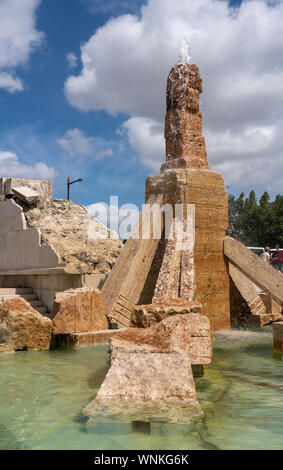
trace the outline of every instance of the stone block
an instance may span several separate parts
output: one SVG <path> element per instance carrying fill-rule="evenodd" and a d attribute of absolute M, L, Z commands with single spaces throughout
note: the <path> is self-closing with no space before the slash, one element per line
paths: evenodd
<path fill-rule="evenodd" d="M 50 319 L 43 316 L 34 309 L 31 306 L 28 302 L 21 298 L 15 298 L 13 299 L 7 300 L 0 305 L 0 353 L 6 353 L 15 351 L 30 350 L 48 350 L 50 345 L 51 337 L 52 324 Z"/>
<path fill-rule="evenodd" d="M 109 371 L 95 399 L 85 408 L 84 413 L 97 421 L 101 420 L 108 421 L 183 422 L 187 422 L 204 417 L 198 401 L 191 367 L 187 356 L 178 354 L 152 354 L 118 354 Z"/>
<path fill-rule="evenodd" d="M 104 330 L 108 328 L 108 324 L 105 312 L 105 306 L 100 291 L 97 289 L 82 287 L 84 288 L 72 289 L 56 293 L 52 313 L 52 318 L 53 332 L 55 335 L 60 334 L 67 334 L 81 332 L 87 332 L 99 330 Z"/>
<path fill-rule="evenodd" d="M 198 302 L 192 301 L 187 301 L 181 298 L 175 298 L 177 299 L 172 299 L 158 303 L 145 305 L 140 305 L 135 307 L 134 312 L 132 316 L 132 325 L 139 328 L 147 328 L 152 326 L 167 318 L 177 314 L 202 313 L 202 306 Z"/>
<path fill-rule="evenodd" d="M 13 193 L 18 197 L 29 204 L 34 204 L 38 202 L 40 198 L 40 194 L 39 192 L 34 190 L 27 186 L 17 187 L 18 186 L 13 186 Z"/>
<path fill-rule="evenodd" d="M 159 323 L 149 328 L 131 328 L 118 334 L 113 338 L 110 339 L 109 346 L 109 360 L 112 361 L 118 353 L 123 352 L 138 353 L 136 352 L 147 353 L 172 353 L 187 354 L 191 364 L 208 364 L 211 362 L 212 350 L 212 340 L 210 326 L 208 318 L 196 313 L 176 315 L 166 318 Z"/>

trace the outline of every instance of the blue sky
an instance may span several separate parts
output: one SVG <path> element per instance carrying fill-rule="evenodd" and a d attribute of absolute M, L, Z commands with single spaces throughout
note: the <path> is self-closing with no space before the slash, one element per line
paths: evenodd
<path fill-rule="evenodd" d="M 282 149 L 283 45 L 282 19 L 283 7 L 281 1 L 250 0 L 238 8 L 222 0 L 150 0 L 141 11 L 142 1 L 84 0 L 25 0 L 25 7 L 22 0 L 0 0 L 0 134 L 0 176 L 52 178 L 54 197 L 66 197 L 66 177 L 83 178 L 85 182 L 72 186 L 72 199 L 86 205 L 109 200 L 109 195 L 119 195 L 120 204 L 134 203 L 140 206 L 144 201 L 144 181 L 149 174 L 156 174 L 164 158 L 163 127 L 166 78 L 170 68 L 176 62 L 181 39 L 185 37 L 190 45 L 192 58 L 200 67 L 204 83 L 202 106 L 209 161 L 213 170 L 222 172 L 226 183 L 235 194 L 253 189 L 260 193 L 267 189 L 273 194 L 279 193 L 282 186 Z"/>

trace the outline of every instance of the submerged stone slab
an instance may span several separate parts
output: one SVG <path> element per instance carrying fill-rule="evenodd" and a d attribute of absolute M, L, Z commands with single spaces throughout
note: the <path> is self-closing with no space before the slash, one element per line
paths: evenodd
<path fill-rule="evenodd" d="M 108 328 L 108 324 L 106 316 L 104 303 L 99 290 L 98 289 L 83 287 L 84 288 L 70 289 L 62 292 L 56 293 L 52 313 L 53 332 L 55 335 L 60 334 L 64 334 L 80 332 L 86 332 L 100 330 L 105 330 Z"/>
<path fill-rule="evenodd" d="M 203 414 L 198 401 L 191 366 L 187 355 L 173 354 L 139 354 L 119 353 L 116 357 L 95 399 L 85 408 L 84 413 L 98 420 L 107 421 L 174 421 L 188 421 L 192 419 L 201 418 Z"/>
<path fill-rule="evenodd" d="M 115 338 L 111 338 L 109 344 L 109 362 L 113 361 L 119 353 L 141 353 L 145 354 L 160 353 L 173 353 L 186 354 L 191 364 L 210 364 L 212 355 L 212 339 L 210 325 L 208 318 L 198 314 L 189 314 L 185 315 L 175 315 L 166 319 L 154 326 L 149 328 L 131 328 L 123 332 L 117 334 Z"/>
<path fill-rule="evenodd" d="M 35 310 L 31 306 L 27 301 L 22 298 L 15 298 L 13 299 L 7 300 L 0 305 L 0 353 L 4 353 L 22 350 L 48 350 L 50 345 L 52 325 L 51 320 L 45 317 Z"/>
<path fill-rule="evenodd" d="M 283 354 L 283 321 L 279 322 L 272 325 L 273 329 L 273 340 L 274 352 Z"/>

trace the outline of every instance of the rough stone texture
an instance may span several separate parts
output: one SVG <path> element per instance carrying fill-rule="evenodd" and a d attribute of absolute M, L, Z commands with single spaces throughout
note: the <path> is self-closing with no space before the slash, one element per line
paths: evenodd
<path fill-rule="evenodd" d="M 164 203 L 175 205 L 181 203 L 195 205 L 195 240 L 193 253 L 182 251 L 183 260 L 180 275 L 180 295 L 189 301 L 192 297 L 191 281 L 187 279 L 189 272 L 194 284 L 194 298 L 202 304 L 203 314 L 209 317 L 212 329 L 214 331 L 230 328 L 229 274 L 223 251 L 223 243 L 228 225 L 228 200 L 223 179 L 219 174 L 204 170 L 185 170 L 166 171 L 163 175 L 156 177 L 149 177 L 146 182 L 146 199 L 152 194 L 164 193 Z M 189 288 L 181 290 L 183 285 Z"/>
<path fill-rule="evenodd" d="M 41 199 L 46 201 L 51 199 L 52 195 L 52 184 L 50 181 L 42 180 L 37 180 L 17 178 L 0 178 L 0 195 L 5 196 L 18 193 L 17 196 L 20 197 L 20 192 L 23 191 L 23 193 L 27 191 L 31 191 L 36 192 L 38 196 L 35 200 Z M 25 200 L 25 194 L 22 195 Z M 26 202 L 32 202 L 31 200 Z"/>
<path fill-rule="evenodd" d="M 186 64 L 182 63 L 175 66 L 170 71 L 167 83 L 167 111 L 165 121 L 166 155 L 166 163 L 162 166 L 161 170 L 182 168 L 209 169 L 206 154 L 205 138 L 202 135 L 202 116 L 199 109 L 199 95 L 202 91 L 202 82 L 198 68 L 195 64 Z"/>
<path fill-rule="evenodd" d="M 202 306 L 198 302 L 192 301 L 188 301 L 184 299 L 180 298 L 172 299 L 162 302 L 153 304 L 141 305 L 135 307 L 134 313 L 132 316 L 132 325 L 139 328 L 147 328 L 152 326 L 167 318 L 177 314 L 202 313 Z"/>
<path fill-rule="evenodd" d="M 231 303 L 231 317 L 234 327 L 248 327 L 257 328 L 264 326 L 273 322 L 283 320 L 281 313 L 281 307 L 272 300 L 270 295 L 259 291 L 256 285 L 241 271 L 236 267 L 233 263 L 229 262 L 229 273 L 231 277 Z"/>
<path fill-rule="evenodd" d="M 229 262 L 229 273 L 234 283 L 244 299 L 245 299 L 249 306 L 251 314 L 266 314 L 266 307 L 259 294 L 259 292 L 255 284 L 246 277 L 236 266 Z"/>
<path fill-rule="evenodd" d="M 283 354 L 283 321 L 280 322 L 272 324 L 273 328 L 273 338 L 274 352 Z"/>
<path fill-rule="evenodd" d="M 110 339 L 109 348 L 109 360 L 112 361 L 120 352 L 133 353 L 151 353 L 155 352 L 164 353 L 172 353 L 187 354 L 191 364 L 208 364 L 211 362 L 212 350 L 212 340 L 210 326 L 208 318 L 201 315 L 192 313 L 192 314 L 175 315 L 166 319 L 154 326 L 149 328 L 140 328 L 136 329 L 132 328 L 118 334 L 114 338 Z"/>
<path fill-rule="evenodd" d="M 0 269 L 7 271 L 10 265 L 10 270 L 18 270 L 42 267 L 51 267 L 64 266 L 66 273 L 77 274 L 109 273 L 124 246 L 116 234 L 109 230 L 97 220 L 91 217 L 85 207 L 63 199 L 52 199 L 52 186 L 50 182 L 38 180 L 27 180 L 12 178 L 1 178 L 0 183 L 0 192 L 3 201 L 9 194 L 14 194 L 14 201 L 8 200 L 0 203 L 0 226 L 6 226 L 6 232 L 11 231 L 6 224 L 9 214 L 2 215 L 6 210 L 3 205 L 17 204 L 21 213 L 17 215 L 18 224 L 23 222 L 22 232 L 7 237 L 7 247 L 6 264 L 0 261 Z M 37 258 L 28 252 L 30 237 L 37 238 L 34 242 L 42 246 L 41 251 L 44 257 L 43 262 L 37 264 Z M 18 245 L 22 255 L 14 255 L 10 250 L 10 245 Z M 9 220 L 10 226 L 13 219 L 12 215 Z"/>
<path fill-rule="evenodd" d="M 281 314 L 282 312 L 282 306 L 277 303 L 272 297 L 270 293 L 265 292 L 261 291 L 259 294 L 266 308 L 266 312 L 268 313 L 277 314 Z"/>
<path fill-rule="evenodd" d="M 101 420 L 103 413 L 103 419 L 108 421 L 185 422 L 204 417 L 198 401 L 192 371 L 187 356 L 176 354 L 152 354 L 118 354 L 109 371 L 95 399 L 85 408 L 84 413 L 97 421 Z"/>
<path fill-rule="evenodd" d="M 179 294 L 180 268 L 181 270 L 181 256 L 182 252 L 178 247 L 179 242 L 175 236 L 173 239 L 168 239 L 166 245 L 164 254 L 155 289 L 153 298 L 151 303 L 156 303 L 167 300 L 173 298 L 177 298 Z"/>
<path fill-rule="evenodd" d="M 163 201 L 163 196 L 159 194 L 153 196 L 149 199 L 147 209 L 152 208 L 153 215 L 152 219 L 148 218 L 143 211 L 138 222 L 126 244 L 118 260 L 110 274 L 102 289 L 102 294 L 106 308 L 106 314 L 111 317 L 112 321 L 117 323 L 119 327 L 126 327 L 130 326 L 132 313 L 139 300 L 148 276 L 160 239 L 153 237 L 153 228 L 152 220 L 159 211 Z M 142 233 L 148 233 L 148 239 L 142 238 Z"/>
<path fill-rule="evenodd" d="M 143 401 L 172 400 L 193 401 L 197 401 L 197 396 L 190 364 L 188 357 L 178 354 L 140 354 L 118 353 L 97 395 L 97 399 L 103 398 L 112 399 L 121 399 Z"/>
<path fill-rule="evenodd" d="M 179 218 L 173 218 L 169 235 L 165 248 L 157 280 L 152 303 L 156 303 L 165 301 L 179 297 L 183 297 L 191 301 L 194 297 L 194 245 L 195 241 L 194 232 L 194 223 L 195 219 L 194 206 L 188 206 L 189 211 L 187 221 L 185 228 L 187 236 L 184 239 L 184 227 Z"/>
<path fill-rule="evenodd" d="M 0 353 L 5 353 L 22 350 L 48 350 L 50 345 L 52 325 L 51 320 L 43 316 L 30 306 L 28 302 L 21 298 L 14 298 L 16 299 L 7 300 L 0 305 Z"/>
<path fill-rule="evenodd" d="M 244 245 L 230 237 L 226 237 L 224 244 L 224 252 L 229 261 L 234 265 L 247 277 L 263 291 L 269 293 L 272 297 L 279 305 L 283 306 L 283 277 L 281 273 L 277 271 L 271 266 L 263 261 L 246 247 Z"/>
<path fill-rule="evenodd" d="M 51 316 L 52 318 L 53 332 L 55 335 L 60 334 L 64 334 L 80 332 L 90 332 L 98 330 L 104 330 L 108 328 L 108 324 L 106 316 L 104 303 L 99 289 L 85 288 L 73 289 L 57 293 L 55 297 L 54 304 Z"/>
<path fill-rule="evenodd" d="M 54 199 L 49 201 L 46 205 L 38 206 L 25 212 L 26 219 L 29 226 L 38 228 L 41 233 L 42 242 L 45 244 L 51 244 L 58 255 L 60 263 L 66 264 L 65 271 L 72 274 L 91 273 L 106 273 L 110 271 L 119 255 L 123 246 L 122 242 L 117 239 L 111 239 L 115 235 L 98 221 L 90 216 L 85 207 L 63 199 Z"/>

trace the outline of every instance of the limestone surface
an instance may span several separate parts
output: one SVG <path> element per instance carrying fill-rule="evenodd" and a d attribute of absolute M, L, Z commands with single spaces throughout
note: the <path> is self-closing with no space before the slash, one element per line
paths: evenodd
<path fill-rule="evenodd" d="M 48 350 L 50 345 L 51 337 L 52 323 L 50 319 L 42 315 L 32 308 L 30 304 L 25 300 L 21 298 L 16 298 L 7 300 L 0 305 L 0 353 L 5 353 L 22 350 Z"/>
<path fill-rule="evenodd" d="M 223 245 L 228 225 L 228 199 L 222 175 L 203 169 L 199 170 L 193 169 L 166 170 L 163 175 L 149 177 L 146 182 L 146 199 L 155 194 L 164 193 L 164 204 L 174 205 L 183 203 L 185 208 L 189 205 L 194 205 L 195 213 L 194 242 L 193 253 L 182 250 L 182 260 L 180 272 L 179 295 L 183 298 L 189 300 L 193 298 L 201 304 L 203 309 L 203 314 L 209 317 L 211 326 L 214 331 L 230 328 L 229 274 L 223 250 Z M 183 218 L 186 219 L 186 213 Z"/>
<path fill-rule="evenodd" d="M 35 227 L 40 230 L 43 244 L 51 244 L 59 258 L 59 262 L 66 264 L 65 272 L 73 274 L 88 273 L 106 273 L 110 271 L 119 255 L 123 246 L 122 242 L 115 238 L 113 233 L 97 220 L 91 217 L 85 207 L 63 199 L 53 199 L 44 204 L 33 208 L 25 212 L 26 219 L 29 227 Z"/>
<path fill-rule="evenodd" d="M 109 371 L 95 399 L 85 408 L 84 413 L 98 421 L 103 412 L 104 419 L 118 421 L 178 421 L 178 415 L 176 418 L 176 410 L 181 407 L 186 421 L 202 417 L 203 414 L 198 401 L 191 367 L 187 355 L 173 354 L 129 354 L 118 354 Z"/>
<path fill-rule="evenodd" d="M 183 63 L 175 66 L 170 71 L 167 83 L 167 111 L 165 121 L 166 159 L 166 163 L 162 166 L 161 171 L 180 168 L 209 169 L 206 154 L 205 140 L 202 134 L 202 116 L 199 107 L 199 95 L 202 91 L 202 82 L 198 68 L 195 64 Z"/>
<path fill-rule="evenodd" d="M 112 362 L 119 353 L 141 353 L 145 354 L 158 353 L 171 353 L 187 354 L 190 364 L 210 364 L 212 355 L 212 339 L 209 321 L 207 317 L 192 312 L 191 314 L 177 315 L 172 316 L 149 328 L 131 328 L 119 333 L 109 341 L 109 361 Z"/>
<path fill-rule="evenodd" d="M 173 400 L 196 401 L 197 397 L 192 373 L 189 361 L 187 356 L 176 354 L 158 354 L 154 353 L 148 354 L 126 354 L 118 353 L 97 395 L 97 398 L 136 400 L 138 401 Z"/>
<path fill-rule="evenodd" d="M 202 313 L 202 309 L 201 304 L 195 301 L 188 301 L 184 299 L 180 298 L 177 298 L 157 303 L 145 305 L 140 305 L 135 307 L 134 313 L 132 316 L 132 325 L 141 328 L 147 328 L 152 326 L 167 318 L 177 314 Z"/>
<path fill-rule="evenodd" d="M 1 225 L 6 227 L 3 231 L 19 230 L 17 226 L 21 226 L 22 233 L 7 237 L 6 246 L 7 256 L 1 255 L 6 259 L 4 264 L 2 259 L 0 268 L 6 271 L 12 270 L 38 268 L 61 267 L 69 274 L 102 274 L 107 273 L 111 270 L 123 247 L 122 243 L 116 234 L 90 215 L 84 206 L 62 199 L 52 199 L 52 184 L 48 181 L 11 178 L 0 178 L 0 199 L 1 203 L 0 218 Z M 18 251 L 27 252 L 26 247 L 30 246 L 30 237 L 36 238 L 35 243 L 42 248 L 40 250 L 44 257 L 37 263 L 29 252 L 19 256 L 17 252 L 15 257 L 9 247 L 18 244 Z M 18 208 L 17 223 L 13 222 L 16 207 Z M 16 262 L 20 258 L 20 262 Z"/>
<path fill-rule="evenodd" d="M 56 293 L 52 312 L 52 328 L 55 335 L 76 333 L 81 332 L 88 332 L 100 330 L 105 330 L 108 328 L 108 324 L 106 316 L 104 303 L 99 290 L 98 289 L 83 287 L 84 288 L 72 289 L 62 292 Z"/>
<path fill-rule="evenodd" d="M 157 218 L 163 201 L 163 197 L 160 193 L 149 198 L 147 207 L 143 211 L 130 237 L 127 241 L 118 260 L 102 288 L 102 294 L 106 307 L 106 314 L 120 327 L 129 327 L 131 323 L 131 317 L 134 311 L 135 305 L 137 305 L 147 280 L 160 240 L 154 237 L 154 228 L 153 219 Z M 150 217 L 150 209 L 152 209 L 152 217 Z M 141 236 L 147 234 L 148 238 Z M 162 219 L 161 224 L 164 224 Z"/>
<path fill-rule="evenodd" d="M 283 306 L 283 277 L 279 271 L 277 271 L 267 263 L 265 263 L 247 248 L 246 246 L 230 237 L 226 237 L 224 243 L 224 252 L 229 261 L 239 269 L 243 274 L 264 291 L 270 294 L 275 301 L 280 305 Z"/>

